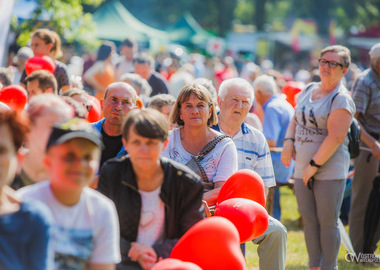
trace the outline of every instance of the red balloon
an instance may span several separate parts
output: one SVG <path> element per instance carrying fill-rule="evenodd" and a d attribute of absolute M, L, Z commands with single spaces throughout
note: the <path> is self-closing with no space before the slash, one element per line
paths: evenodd
<path fill-rule="evenodd" d="M 22 111 L 25 107 L 26 104 L 28 100 L 28 94 L 26 90 L 21 86 L 17 85 L 9 85 L 11 86 L 7 86 L 0 89 L 0 101 L 8 105 L 11 109 L 16 110 Z"/>
<path fill-rule="evenodd" d="M 286 95 L 286 100 L 294 107 L 296 106 L 297 100 L 297 94 L 300 93 L 305 86 L 305 84 L 301 82 L 289 81 L 283 87 L 282 93 Z"/>
<path fill-rule="evenodd" d="M 240 248 L 239 241 L 239 234 L 235 226 L 229 221 L 222 217 L 216 217 L 214 216 L 200 221 L 188 230 L 182 237 L 174 247 L 170 257 L 195 264 L 206 270 L 212 269 L 225 270 L 241 270 L 246 269 L 245 260 Z"/>
<path fill-rule="evenodd" d="M 26 74 L 29 75 L 33 72 L 39 70 L 45 70 L 53 74 L 55 70 L 56 64 L 49 56 L 43 55 L 44 56 L 36 55 L 27 60 L 25 67 Z"/>
<path fill-rule="evenodd" d="M 228 199 L 217 205 L 215 212 L 215 216 L 220 216 L 226 218 L 232 222 L 238 230 L 240 237 L 240 243 L 244 243 L 260 236 L 267 230 L 268 224 L 268 214 L 265 208 L 261 205 L 254 201 L 248 199 L 238 198 L 234 198 L 232 199 Z"/>
<path fill-rule="evenodd" d="M 190 262 L 184 262 L 180 260 L 172 258 L 168 258 L 160 261 L 156 264 L 154 266 L 151 270 L 202 270 L 200 267 Z"/>
<path fill-rule="evenodd" d="M 102 117 L 102 111 L 100 102 L 97 98 L 93 96 L 89 96 L 89 103 L 92 107 L 92 108 L 89 112 L 87 119 L 87 121 L 91 123 L 99 121 Z"/>
<path fill-rule="evenodd" d="M 257 202 L 265 207 L 266 197 L 265 199 L 264 185 L 263 181 L 259 174 L 258 174 L 252 170 L 247 169 L 243 169 L 236 172 L 225 182 L 220 191 L 218 196 L 217 203 L 219 204 L 224 201 L 228 199 L 235 198 L 244 198 L 252 200 Z"/>

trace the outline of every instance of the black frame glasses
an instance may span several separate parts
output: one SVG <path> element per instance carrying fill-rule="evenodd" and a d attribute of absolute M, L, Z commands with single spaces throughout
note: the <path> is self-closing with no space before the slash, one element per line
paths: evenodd
<path fill-rule="evenodd" d="M 318 60 L 320 65 L 323 66 L 327 66 L 333 69 L 334 69 L 338 66 L 341 66 L 343 69 L 343 64 L 338 63 L 334 61 L 329 61 L 325 59 L 322 59 L 322 58 Z"/>

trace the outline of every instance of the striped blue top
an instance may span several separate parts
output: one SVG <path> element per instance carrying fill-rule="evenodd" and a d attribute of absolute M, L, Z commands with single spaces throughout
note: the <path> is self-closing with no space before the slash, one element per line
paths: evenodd
<path fill-rule="evenodd" d="M 276 185 L 272 162 L 269 147 L 265 138 L 262 132 L 255 128 L 243 122 L 240 130 L 233 138 L 235 144 L 237 149 L 238 157 L 238 169 L 250 169 L 258 173 L 262 178 L 266 187 L 271 187 Z M 220 132 L 226 134 L 216 125 L 211 127 Z"/>

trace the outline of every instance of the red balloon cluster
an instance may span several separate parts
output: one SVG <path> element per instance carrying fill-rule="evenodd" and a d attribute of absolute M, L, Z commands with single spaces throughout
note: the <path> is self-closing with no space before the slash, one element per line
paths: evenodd
<path fill-rule="evenodd" d="M 100 101 L 95 97 L 91 95 L 89 97 L 89 105 L 93 106 L 92 107 L 88 114 L 87 121 L 91 123 L 99 121 L 102 117 L 102 111 Z"/>
<path fill-rule="evenodd" d="M 10 107 L 11 109 L 21 111 L 24 109 L 26 104 L 28 100 L 28 94 L 26 90 L 22 87 L 18 85 L 9 85 L 11 86 L 7 86 L 0 89 L 0 101 L 4 103 Z"/>
<path fill-rule="evenodd" d="M 264 207 L 265 207 L 265 197 L 264 184 L 262 178 L 255 171 L 244 169 L 236 172 L 228 179 L 222 187 L 219 193 L 215 210 L 215 216 L 225 217 L 233 223 L 239 232 L 240 242 L 243 243 L 258 237 L 266 231 L 268 226 L 268 214 Z"/>
<path fill-rule="evenodd" d="M 25 71 L 27 75 L 29 75 L 33 72 L 37 70 L 45 70 L 53 74 L 55 70 L 56 66 L 55 62 L 50 57 L 45 55 L 41 56 L 40 55 L 36 55 L 28 59 L 25 65 Z"/>
<path fill-rule="evenodd" d="M 246 269 L 245 260 L 240 248 L 239 241 L 239 234 L 235 226 L 228 220 L 222 217 L 210 217 L 200 221 L 188 230 L 182 237 L 174 247 L 170 257 L 184 261 L 193 263 L 197 265 L 202 269 L 207 270 L 211 269 L 226 270 L 241 270 Z"/>

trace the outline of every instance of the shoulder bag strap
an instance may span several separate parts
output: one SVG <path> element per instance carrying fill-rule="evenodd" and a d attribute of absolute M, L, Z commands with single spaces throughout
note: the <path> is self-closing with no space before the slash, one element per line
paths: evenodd
<path fill-rule="evenodd" d="M 227 135 L 219 135 L 210 141 L 201 151 L 197 156 L 199 158 L 203 159 L 203 157 L 213 150 L 218 143 L 225 138 L 229 137 L 230 139 L 231 137 Z"/>
<path fill-rule="evenodd" d="M 328 117 L 331 112 L 332 105 L 334 100 L 339 94 L 339 93 L 340 92 L 336 93 L 333 97 L 331 101 L 330 107 L 330 111 L 328 115 Z"/>

